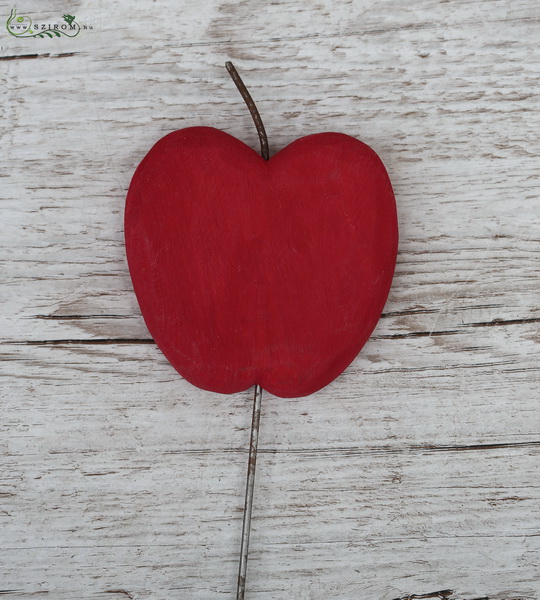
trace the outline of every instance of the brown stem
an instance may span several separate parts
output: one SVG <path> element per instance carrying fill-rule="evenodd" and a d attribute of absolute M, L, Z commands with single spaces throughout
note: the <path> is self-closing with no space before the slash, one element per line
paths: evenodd
<path fill-rule="evenodd" d="M 232 62 L 228 61 L 225 66 L 246 104 L 252 117 L 259 136 L 261 149 L 261 155 L 264 160 L 269 160 L 269 147 L 267 137 L 263 123 L 257 108 L 251 96 Z"/>

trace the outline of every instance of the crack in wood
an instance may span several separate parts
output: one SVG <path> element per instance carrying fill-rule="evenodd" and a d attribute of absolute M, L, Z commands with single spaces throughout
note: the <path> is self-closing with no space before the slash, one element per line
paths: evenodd
<path fill-rule="evenodd" d="M 445 600 L 446 599 L 451 600 L 451 598 L 455 593 L 453 590 L 449 589 L 442 590 L 428 593 L 420 594 L 410 594 L 394 599 L 395 600 L 420 600 L 433 598 L 441 600 Z M 470 598 L 470 600 L 490 600 L 489 596 L 483 596 L 481 597 Z M 506 596 L 506 600 L 525 600 L 520 597 L 511 596 L 513 597 Z M 461 600 L 457 596 L 454 600 Z"/>
<path fill-rule="evenodd" d="M 23 594 L 26 596 L 33 595 L 48 594 L 50 590 L 43 590 L 31 592 L 26 592 L 22 590 L 0 590 L 0 594 L 16 594 L 18 595 Z"/>
<path fill-rule="evenodd" d="M 501 326 L 517 324 L 525 324 L 538 323 L 540 322 L 540 318 L 524 318 L 522 319 L 493 319 L 492 321 L 482 322 L 476 322 L 468 323 L 461 325 L 464 327 L 480 327 Z"/>
<path fill-rule="evenodd" d="M 528 442 L 514 442 L 504 443 L 481 444 L 459 445 L 435 446 L 425 445 L 427 446 L 410 447 L 424 450 L 437 451 L 467 451 L 503 449 L 521 447 L 531 447 L 540 446 L 540 441 L 530 441 Z"/>
<path fill-rule="evenodd" d="M 431 314 L 438 313 L 441 308 L 429 308 L 421 307 L 423 308 L 405 309 L 401 310 L 384 312 L 381 314 L 381 318 L 389 318 L 416 315 Z M 460 306 L 452 307 L 451 312 L 474 310 L 482 310 L 496 308 L 500 308 L 505 305 L 498 303 L 491 304 L 482 304 L 469 306 Z"/>
<path fill-rule="evenodd" d="M 65 53 L 53 54 L 49 53 L 37 54 L 39 53 L 28 54 L 12 55 L 8 56 L 0 57 L 0 61 L 20 60 L 42 58 L 61 58 L 74 56 L 80 53 L 77 52 L 69 52 Z"/>
<path fill-rule="evenodd" d="M 375 453 L 387 453 L 402 454 L 407 453 L 444 452 L 485 451 L 503 449 L 535 448 L 540 446 L 540 439 L 526 442 L 506 442 L 487 444 L 455 445 L 414 445 L 406 447 L 369 447 L 365 448 L 357 447 L 304 448 L 259 448 L 258 454 L 311 454 L 315 455 L 328 454 L 337 454 L 341 456 L 355 455 Z M 240 447 L 235 451 L 243 451 Z"/>
<path fill-rule="evenodd" d="M 393 600 L 409 600 L 424 599 L 433 598 L 444 599 L 449 597 L 454 594 L 454 591 L 450 589 L 446 589 L 444 590 L 421 594 L 411 594 L 399 597 Z"/>
<path fill-rule="evenodd" d="M 465 446 L 461 445 L 447 446 L 424 445 L 401 447 L 378 446 L 358 447 L 330 447 L 324 448 L 310 447 L 288 448 L 258 447 L 258 454 L 278 455 L 298 455 L 303 454 L 316 456 L 336 454 L 342 457 L 366 454 L 413 454 L 429 452 L 448 452 L 507 449 L 534 448 L 540 446 L 540 440 L 526 442 L 503 442 L 495 444 L 482 444 Z M 162 451 L 166 455 L 206 455 L 245 454 L 250 450 L 244 447 L 219 447 L 213 448 L 198 447 L 169 450 Z M 88 450 L 74 452 L 68 451 L 51 450 L 47 453 L 51 455 L 64 454 L 95 454 L 100 451 Z M 517 496 L 497 499 L 497 501 L 510 500 L 518 500 Z M 110 473 L 92 473 L 88 475 L 102 475 Z M 26 457 L 33 454 L 25 454 Z M 8 494 L 12 497 L 16 494 Z"/>
<path fill-rule="evenodd" d="M 43 346 L 44 345 L 60 346 L 65 345 L 104 345 L 127 344 L 155 344 L 155 341 L 151 338 L 90 338 L 88 339 L 69 339 L 47 340 L 18 341 L 6 342 L 3 343 L 11 343 L 15 345 Z"/>
<path fill-rule="evenodd" d="M 428 331 L 414 332 L 395 334 L 387 334 L 375 335 L 371 336 L 371 339 L 402 339 L 407 338 L 430 337 L 435 337 L 449 335 L 454 335 L 458 334 L 463 333 L 458 330 L 443 330 L 441 331 L 434 331 L 432 332 Z"/>

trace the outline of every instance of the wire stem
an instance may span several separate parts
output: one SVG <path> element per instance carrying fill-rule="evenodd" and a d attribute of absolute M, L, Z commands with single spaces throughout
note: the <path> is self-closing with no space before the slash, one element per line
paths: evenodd
<path fill-rule="evenodd" d="M 256 384 L 254 394 L 250 444 L 247 475 L 245 498 L 240 556 L 239 570 L 236 600 L 244 600 L 245 594 L 247 565 L 253 500 L 258 442 L 259 436 L 262 396 L 262 388 Z"/>
<path fill-rule="evenodd" d="M 264 160 L 269 160 L 269 147 L 266 132 L 261 118 L 257 108 L 251 96 L 232 62 L 228 61 L 225 66 L 247 106 L 253 119 L 260 141 L 261 151 L 261 155 Z"/>

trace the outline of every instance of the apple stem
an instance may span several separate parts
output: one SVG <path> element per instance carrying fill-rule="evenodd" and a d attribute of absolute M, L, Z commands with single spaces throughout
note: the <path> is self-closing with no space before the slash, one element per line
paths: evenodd
<path fill-rule="evenodd" d="M 254 490 L 256 464 L 261 412 L 262 394 L 262 388 L 256 384 L 254 394 L 250 444 L 244 508 L 239 570 L 236 600 L 244 600 L 245 594 L 247 565 L 249 544 L 250 530 Z"/>
<path fill-rule="evenodd" d="M 259 136 L 261 149 L 261 155 L 264 160 L 269 160 L 270 157 L 269 152 L 268 138 L 261 118 L 257 108 L 250 94 L 237 71 L 231 61 L 226 61 L 225 66 L 247 106 L 250 112 Z"/>

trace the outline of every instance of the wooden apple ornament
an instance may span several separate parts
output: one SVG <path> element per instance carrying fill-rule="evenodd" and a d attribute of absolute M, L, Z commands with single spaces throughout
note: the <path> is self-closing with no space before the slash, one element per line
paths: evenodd
<path fill-rule="evenodd" d="M 375 327 L 387 298 L 395 268 L 398 240 L 396 208 L 392 187 L 383 163 L 369 146 L 343 133 L 320 133 L 297 139 L 267 161 L 238 139 L 212 127 L 191 127 L 167 134 L 153 146 L 134 172 L 127 196 L 125 215 L 125 238 L 128 263 L 140 309 L 153 339 L 176 370 L 191 383 L 210 392 L 234 393 L 256 385 L 282 398 L 310 395 L 334 380 L 356 357 Z"/>

